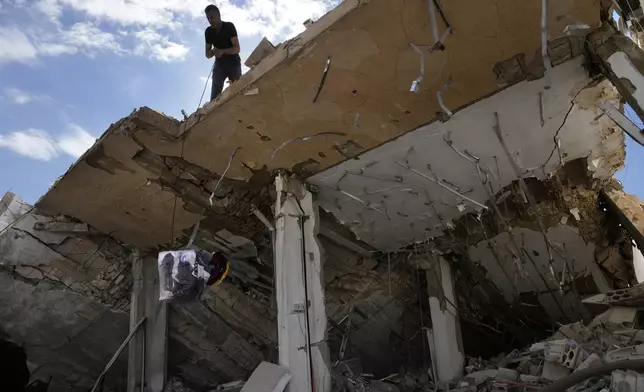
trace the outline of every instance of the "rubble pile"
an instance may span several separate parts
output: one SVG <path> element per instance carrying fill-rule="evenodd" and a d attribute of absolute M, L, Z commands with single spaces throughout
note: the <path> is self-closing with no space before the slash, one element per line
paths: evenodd
<path fill-rule="evenodd" d="M 552 384 L 551 391 L 584 392 L 644 392 L 644 321 L 640 310 L 644 305 L 644 283 L 636 286 L 599 295 L 583 301 L 589 306 L 599 307 L 600 314 L 587 324 L 580 322 L 560 326 L 559 330 L 548 339 L 534 344 L 523 350 L 516 350 L 489 360 L 478 358 L 468 358 L 463 379 L 447 383 L 433 383 L 431 374 L 417 377 L 406 374 L 397 374 L 378 381 L 362 376 L 345 375 L 344 391 L 361 392 L 372 390 L 384 392 L 431 391 L 444 390 L 454 392 L 526 392 L 542 390 Z M 624 363 L 639 371 L 625 369 Z"/>

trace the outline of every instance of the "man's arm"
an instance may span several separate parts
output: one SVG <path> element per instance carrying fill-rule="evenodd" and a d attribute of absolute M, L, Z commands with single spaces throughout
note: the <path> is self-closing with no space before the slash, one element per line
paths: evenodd
<path fill-rule="evenodd" d="M 208 43 L 206 43 L 205 50 L 205 54 L 206 58 L 210 59 L 211 58 L 215 55 L 212 45 Z"/>
<path fill-rule="evenodd" d="M 231 42 L 233 46 L 230 48 L 221 50 L 222 54 L 232 55 L 239 54 L 240 52 L 240 46 L 237 31 L 234 25 L 235 24 L 230 23 L 230 28 Z"/>
<path fill-rule="evenodd" d="M 205 43 L 205 57 L 209 59 L 215 56 L 215 51 L 213 45 L 209 42 L 208 37 L 208 29 L 206 29 L 204 33 Z"/>
<path fill-rule="evenodd" d="M 233 47 L 226 49 L 220 51 L 224 54 L 231 55 L 239 54 L 240 52 L 240 46 L 239 41 L 237 36 L 231 38 L 231 41 L 233 45 Z"/>

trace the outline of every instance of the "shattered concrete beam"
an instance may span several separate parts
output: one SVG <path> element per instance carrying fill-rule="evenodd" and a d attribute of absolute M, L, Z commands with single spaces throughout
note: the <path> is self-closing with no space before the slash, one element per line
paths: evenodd
<path fill-rule="evenodd" d="M 352 251 L 364 257 L 368 257 L 372 255 L 370 251 L 358 244 L 354 242 L 349 240 L 332 230 L 323 226 L 320 229 L 320 235 L 339 245 Z"/>

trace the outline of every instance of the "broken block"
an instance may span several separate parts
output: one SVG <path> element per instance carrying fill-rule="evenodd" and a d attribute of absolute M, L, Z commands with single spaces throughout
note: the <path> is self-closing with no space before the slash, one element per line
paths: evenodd
<path fill-rule="evenodd" d="M 644 392 L 644 375 L 633 371 L 628 371 L 616 370 L 611 373 L 611 381 L 610 392 Z"/>
<path fill-rule="evenodd" d="M 599 356 L 598 354 L 594 353 L 589 356 L 582 362 L 579 365 L 572 373 L 583 370 L 603 364 L 603 362 Z"/>
<path fill-rule="evenodd" d="M 542 374 L 542 378 L 551 381 L 555 381 L 568 375 L 571 373 L 571 369 L 568 368 L 556 362 L 546 361 L 544 364 Z"/>

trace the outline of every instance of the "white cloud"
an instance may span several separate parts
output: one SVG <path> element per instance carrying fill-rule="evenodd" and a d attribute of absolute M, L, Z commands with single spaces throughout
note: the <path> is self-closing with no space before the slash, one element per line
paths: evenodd
<path fill-rule="evenodd" d="M 33 97 L 28 93 L 24 91 L 20 90 L 16 88 L 5 88 L 4 91 L 6 96 L 11 99 L 13 103 L 20 104 L 25 104 L 32 101 Z"/>
<path fill-rule="evenodd" d="M 271 40 L 281 40 L 292 37 L 305 29 L 303 22 L 310 18 L 317 19 L 341 1 L 335 0 L 249 0 L 241 7 L 231 0 L 223 0 L 218 3 L 224 20 L 232 21 L 237 28 L 239 37 L 257 35 L 262 35 Z"/>
<path fill-rule="evenodd" d="M 148 28 L 137 32 L 133 34 L 139 42 L 134 51 L 135 54 L 144 56 L 148 55 L 153 58 L 165 62 L 180 61 L 184 60 L 188 52 L 188 48 L 181 44 L 171 42 L 169 38 L 151 29 Z"/>
<path fill-rule="evenodd" d="M 28 92 L 21 90 L 17 88 L 10 87 L 4 89 L 4 95 L 12 101 L 13 103 L 21 105 L 37 101 L 53 101 L 49 96 L 43 95 L 32 94 Z"/>
<path fill-rule="evenodd" d="M 68 29 L 59 29 L 58 34 L 48 35 L 43 35 L 44 39 L 39 43 L 38 48 L 40 53 L 53 56 L 64 54 L 74 54 L 80 51 L 92 57 L 96 52 L 104 51 L 109 52 L 121 53 L 122 50 L 120 45 L 113 34 L 100 30 L 97 26 L 90 22 L 75 23 Z"/>
<path fill-rule="evenodd" d="M 63 132 L 58 138 L 54 139 L 45 131 L 37 129 L 30 129 L 13 132 L 7 135 L 0 135 L 0 148 L 7 148 L 18 154 L 34 159 L 45 161 L 49 161 L 57 157 L 62 153 L 67 154 L 75 158 L 79 157 L 93 145 L 96 139 L 80 126 L 73 124 L 68 124 L 67 131 Z"/>
<path fill-rule="evenodd" d="M 230 0 L 221 0 L 216 2 L 222 13 L 223 19 L 234 22 L 238 28 L 239 36 L 248 36 L 258 34 L 263 34 L 271 39 L 288 37 L 303 30 L 302 23 L 307 19 L 320 17 L 333 6 L 338 4 L 341 0 L 248 0 L 241 6 L 238 1 Z M 204 0 L 133 0 L 127 1 L 101 0 L 58 0 L 58 3 L 97 19 L 111 21 L 123 25 L 139 25 L 157 28 L 161 27 L 174 29 L 182 25 L 181 21 L 184 17 L 190 20 L 200 19 L 205 27 L 206 21 L 203 12 L 204 8 L 214 1 Z"/>
<path fill-rule="evenodd" d="M 165 62 L 182 61 L 188 56 L 189 48 L 182 40 L 196 43 L 193 30 L 203 31 L 207 24 L 202 10 L 214 0 L 36 0 L 31 5 L 21 1 L 14 1 L 13 6 L 21 5 L 31 15 L 34 11 L 54 23 L 44 23 L 37 16 L 33 17 L 35 23 L 0 29 L 0 61 L 32 61 L 40 55 L 55 56 L 80 53 L 91 57 L 98 53 L 134 54 Z M 304 30 L 303 22 L 307 19 L 320 17 L 341 0 L 247 0 L 242 4 L 237 0 L 220 0 L 216 2 L 221 10 L 223 19 L 235 23 L 240 37 L 265 36 L 274 41 L 290 37 Z M 63 14 L 79 14 L 86 21 L 69 26 L 63 23 Z M 243 49 L 248 52 L 253 48 Z"/>
<path fill-rule="evenodd" d="M 33 6 L 39 11 L 47 16 L 53 21 L 57 23 L 58 19 L 62 16 L 62 7 L 57 0 L 40 0 Z"/>
<path fill-rule="evenodd" d="M 29 129 L 22 131 L 14 132 L 8 135 L 0 135 L 0 148 L 7 148 L 18 154 L 38 160 L 48 161 L 56 157 L 58 154 L 55 143 L 44 130 L 33 129 Z"/>
<path fill-rule="evenodd" d="M 15 28 L 4 28 L 0 27 L 0 63 L 13 61 L 22 62 L 29 62 L 35 60 L 37 56 L 37 50 L 26 35 L 21 31 Z"/>
<path fill-rule="evenodd" d="M 59 137 L 56 144 L 59 150 L 73 157 L 78 158 L 94 144 L 96 140 L 96 138 L 90 134 L 80 126 L 73 124 L 68 125 L 69 130 Z"/>

